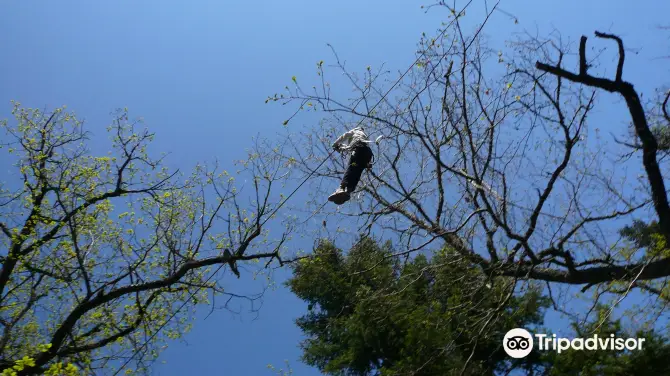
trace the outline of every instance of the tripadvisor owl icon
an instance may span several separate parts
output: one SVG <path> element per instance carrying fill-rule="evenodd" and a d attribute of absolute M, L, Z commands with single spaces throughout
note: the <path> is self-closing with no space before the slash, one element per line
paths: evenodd
<path fill-rule="evenodd" d="M 526 330 L 522 328 L 515 328 L 506 333 L 503 340 L 503 346 L 505 351 L 510 357 L 517 358 L 524 358 L 533 350 L 533 339 L 531 334 Z"/>

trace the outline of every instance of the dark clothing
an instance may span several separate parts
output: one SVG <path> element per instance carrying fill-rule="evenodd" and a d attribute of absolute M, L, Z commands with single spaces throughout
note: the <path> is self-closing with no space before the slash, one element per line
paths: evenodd
<path fill-rule="evenodd" d="M 370 147 L 365 144 L 359 144 L 354 147 L 349 161 L 349 165 L 345 173 L 341 183 L 341 188 L 346 189 L 348 193 L 353 193 L 360 180 L 362 173 L 368 166 L 372 160 L 373 156 L 373 153 Z"/>

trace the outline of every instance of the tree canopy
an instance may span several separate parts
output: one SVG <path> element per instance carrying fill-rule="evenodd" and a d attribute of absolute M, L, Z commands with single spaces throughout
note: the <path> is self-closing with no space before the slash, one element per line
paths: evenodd
<path fill-rule="evenodd" d="M 509 374 L 548 375 L 644 375 L 668 372 L 669 340 L 652 330 L 632 332 L 619 321 L 607 317 L 608 307 L 600 306 L 589 323 L 573 323 L 573 335 L 584 338 L 592 335 L 646 338 L 643 351 L 569 351 L 560 353 L 535 350 L 524 359 L 511 359 L 504 351 L 502 345 L 503 335 L 512 328 L 521 327 L 551 336 L 551 331 L 544 327 L 545 312 L 551 303 L 538 286 L 532 285 L 518 294 L 511 294 L 515 281 L 507 277 L 488 278 L 481 270 L 454 252 L 446 249 L 436 252 L 429 258 L 422 254 L 410 259 L 393 251 L 389 243 L 380 244 L 369 238 L 363 238 L 346 253 L 326 240 L 318 244 L 312 257 L 294 265 L 294 277 L 286 283 L 296 295 L 308 303 L 309 312 L 297 320 L 297 324 L 308 338 L 302 344 L 304 361 L 327 374 L 338 375 L 495 375 Z"/>
<path fill-rule="evenodd" d="M 424 255 L 403 262 L 402 258 L 394 254 L 389 244 L 379 245 L 369 238 L 363 238 L 345 255 L 331 243 L 324 241 L 315 249 L 312 257 L 297 264 L 294 269 L 295 276 L 287 283 L 292 291 L 309 304 L 310 312 L 296 322 L 308 337 L 304 345 L 304 360 L 330 374 L 366 375 L 373 371 L 383 375 L 419 373 L 441 375 L 459 374 L 469 360 L 472 364 L 466 374 L 491 374 L 502 366 L 507 357 L 500 344 L 500 339 L 509 328 L 534 326 L 540 323 L 543 309 L 550 303 L 533 287 L 519 296 L 512 294 L 513 281 L 499 280 L 495 283 L 453 251 L 442 250 L 429 260 Z"/>
<path fill-rule="evenodd" d="M 73 374 L 79 371 L 89 374 L 129 365 L 128 371 L 145 372 L 168 340 L 178 338 L 188 331 L 194 307 L 210 300 L 210 294 L 254 300 L 253 296 L 236 295 L 224 289 L 222 267 L 263 260 L 261 267 L 278 258 L 285 237 L 272 242 L 263 226 L 280 200 L 272 195 L 272 185 L 281 166 L 255 163 L 253 156 L 242 162 L 239 175 L 253 178 L 254 186 L 243 195 L 236 189 L 234 176 L 215 167 L 197 166 L 192 173 L 185 175 L 168 169 L 160 158 L 152 157 L 148 151 L 153 135 L 124 110 L 117 111 L 109 128 L 113 150 L 106 154 L 93 154 L 87 146 L 91 137 L 75 114 L 62 107 L 48 113 L 14 103 L 14 121 L 1 123 L 7 137 L 3 138 L 2 151 L 15 162 L 15 181 L 3 182 L 0 191 L 0 277 L 0 368 L 6 375 L 44 373 L 48 375 Z"/>

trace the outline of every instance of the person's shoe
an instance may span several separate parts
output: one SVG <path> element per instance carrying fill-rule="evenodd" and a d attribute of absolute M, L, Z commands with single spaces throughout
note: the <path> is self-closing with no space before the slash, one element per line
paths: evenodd
<path fill-rule="evenodd" d="M 345 190 L 341 188 L 338 188 L 334 193 L 329 196 L 328 201 L 332 202 L 338 205 L 341 205 L 350 199 L 350 194 Z"/>

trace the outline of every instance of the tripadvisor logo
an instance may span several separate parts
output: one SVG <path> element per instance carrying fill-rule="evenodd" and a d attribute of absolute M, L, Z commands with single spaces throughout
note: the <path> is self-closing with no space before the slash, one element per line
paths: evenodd
<path fill-rule="evenodd" d="M 506 353 L 513 358 L 524 358 L 533 350 L 533 339 L 530 333 L 526 330 L 522 328 L 516 328 L 507 332 L 503 340 L 503 346 Z"/>
<path fill-rule="evenodd" d="M 556 334 L 549 336 L 545 334 L 537 334 L 533 335 L 525 329 L 521 328 L 516 328 L 507 332 L 503 339 L 503 347 L 505 351 L 510 357 L 517 358 L 525 358 L 533 349 L 536 341 L 538 349 L 542 351 L 556 351 L 559 353 L 570 349 L 575 350 L 588 350 L 592 351 L 601 350 L 613 350 L 617 351 L 630 350 L 641 350 L 645 338 L 619 338 L 612 334 L 608 336 L 602 337 L 595 334 L 591 337 L 585 338 L 576 338 L 572 339 L 557 337 Z"/>

